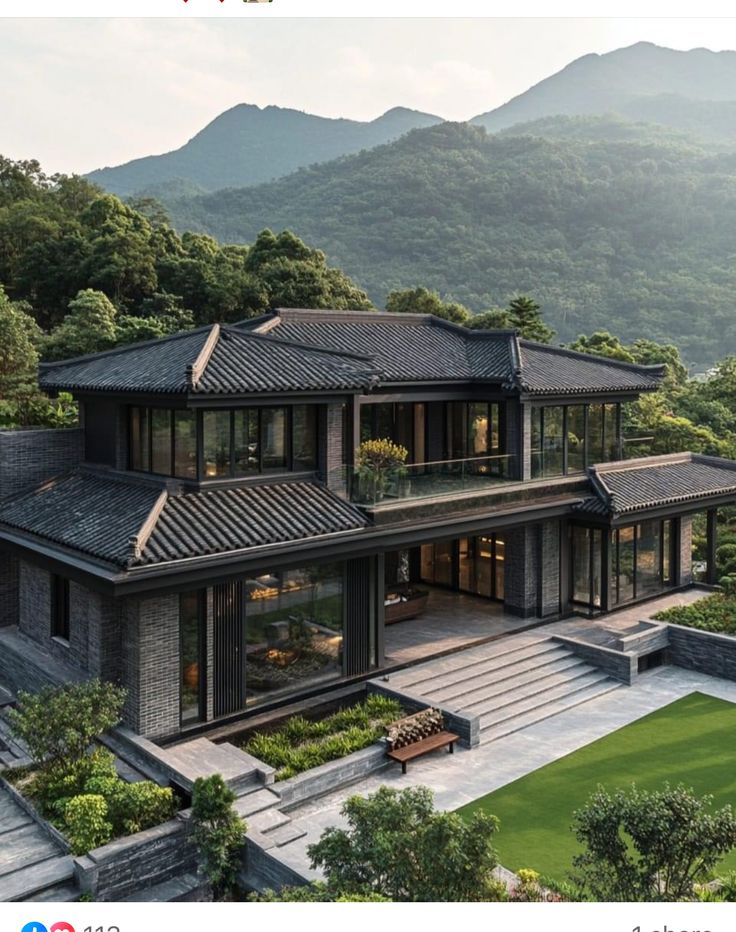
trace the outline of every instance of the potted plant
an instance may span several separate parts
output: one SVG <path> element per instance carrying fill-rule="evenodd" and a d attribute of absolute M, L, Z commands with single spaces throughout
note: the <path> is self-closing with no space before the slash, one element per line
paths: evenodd
<path fill-rule="evenodd" d="M 406 448 L 388 439 L 375 439 L 362 442 L 356 452 L 356 472 L 358 477 L 360 500 L 368 502 L 377 502 L 383 499 L 390 481 L 404 465 L 408 455 Z"/>

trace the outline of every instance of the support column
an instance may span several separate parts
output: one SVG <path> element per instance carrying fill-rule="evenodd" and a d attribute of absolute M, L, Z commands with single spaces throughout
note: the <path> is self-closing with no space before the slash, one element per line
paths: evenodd
<path fill-rule="evenodd" d="M 716 561 L 717 541 L 717 509 L 713 508 L 707 510 L 707 535 L 706 558 L 707 562 L 706 577 L 707 584 L 714 585 L 718 583 L 718 577 Z M 682 519 L 683 521 L 687 520 L 691 522 L 692 519 Z"/>
<path fill-rule="evenodd" d="M 349 560 L 345 563 L 345 589 L 344 593 L 345 633 L 344 652 L 345 656 L 344 671 L 347 677 L 368 672 L 374 665 L 374 654 L 379 666 L 383 659 L 384 591 L 384 565 L 382 555 Z"/>
<path fill-rule="evenodd" d="M 539 559 L 538 526 L 532 525 L 505 531 L 504 606 L 506 611 L 524 618 L 535 617 L 538 607 L 538 575 Z"/>
<path fill-rule="evenodd" d="M 545 617 L 559 614 L 561 610 L 561 564 L 560 553 L 561 541 L 559 521 L 551 520 L 539 525 L 538 538 L 539 553 L 538 558 L 538 613 L 541 617 Z"/>

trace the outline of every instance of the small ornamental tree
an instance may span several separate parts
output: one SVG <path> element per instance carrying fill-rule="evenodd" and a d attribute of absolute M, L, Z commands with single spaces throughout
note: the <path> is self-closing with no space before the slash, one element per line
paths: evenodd
<path fill-rule="evenodd" d="M 597 901 L 623 901 L 640 902 L 693 900 L 696 895 L 695 885 L 708 877 L 721 859 L 736 846 L 736 820 L 730 805 L 711 813 L 712 796 L 698 797 L 693 790 L 680 785 L 674 788 L 666 784 L 661 791 L 648 792 L 633 786 L 628 791 L 620 790 L 611 795 L 602 786 L 593 794 L 585 807 L 574 814 L 573 832 L 586 850 L 572 861 L 578 873 L 575 879 L 586 895 Z"/>
<path fill-rule="evenodd" d="M 247 825 L 233 808 L 235 796 L 218 773 L 206 778 L 197 778 L 194 784 L 192 798 L 192 839 L 198 850 L 201 872 L 211 884 L 215 898 L 221 899 L 229 895 L 235 887 Z"/>
<path fill-rule="evenodd" d="M 438 812 L 434 809 L 432 792 L 426 787 L 410 787 L 400 792 L 388 787 L 383 787 L 368 797 L 353 796 L 344 803 L 342 811 L 348 822 L 348 829 L 332 827 L 325 830 L 319 842 L 309 846 L 307 853 L 314 868 L 323 868 L 332 898 L 375 893 L 394 901 L 480 901 L 501 899 L 504 894 L 491 874 L 498 860 L 491 841 L 499 823 L 494 817 L 477 812 L 468 821 L 453 813 Z"/>
<path fill-rule="evenodd" d="M 112 684 L 95 679 L 87 682 L 59 687 L 48 687 L 37 693 L 19 692 L 17 709 L 10 711 L 10 724 L 14 736 L 24 742 L 32 758 L 43 771 L 68 769 L 84 757 L 94 739 L 116 725 L 120 720 L 126 691 Z"/>
<path fill-rule="evenodd" d="M 356 464 L 358 477 L 361 481 L 362 497 L 366 497 L 380 500 L 385 492 L 390 478 L 403 468 L 409 453 L 406 448 L 388 439 L 373 439 L 362 442 L 356 452 Z"/>

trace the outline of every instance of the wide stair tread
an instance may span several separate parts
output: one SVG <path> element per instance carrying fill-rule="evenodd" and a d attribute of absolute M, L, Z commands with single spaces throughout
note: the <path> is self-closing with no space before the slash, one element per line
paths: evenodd
<path fill-rule="evenodd" d="M 74 875 L 73 859 L 67 855 L 52 857 L 35 864 L 19 869 L 0 878 L 0 901 L 7 902 L 33 899 L 41 891 L 71 881 Z"/>
<path fill-rule="evenodd" d="M 411 680 L 394 675 L 389 679 L 392 686 L 423 694 L 460 681 L 466 681 L 500 671 L 519 662 L 555 653 L 559 657 L 569 652 L 562 646 L 551 640 L 544 640 L 521 646 L 511 650 L 474 659 L 456 659 L 450 667 L 441 666 L 436 662 L 431 663 L 419 676 L 415 675 Z"/>
<path fill-rule="evenodd" d="M 303 837 L 308 834 L 306 828 L 298 826 L 293 823 L 281 826 L 268 834 L 268 838 L 274 841 L 277 847 L 282 847 L 291 843 Z"/>
<path fill-rule="evenodd" d="M 31 898 L 34 902 L 50 902 L 54 903 L 67 902 L 75 902 L 79 900 L 81 892 L 75 881 L 72 880 L 67 882 L 53 885 L 42 890 L 34 892 Z"/>
<path fill-rule="evenodd" d="M 179 902 L 201 900 L 199 894 L 206 886 L 202 878 L 193 873 L 186 873 L 182 875 L 166 880 L 141 890 L 139 890 L 125 898 L 122 902 Z"/>
<path fill-rule="evenodd" d="M 244 818 L 248 817 L 279 804 L 282 800 L 277 794 L 265 788 L 264 788 L 238 798 L 233 805 L 238 814 Z"/>
<path fill-rule="evenodd" d="M 0 836 L 0 876 L 9 875 L 25 868 L 53 857 L 59 853 L 59 847 L 34 821 L 20 826 L 4 833 Z"/>
<path fill-rule="evenodd" d="M 604 675 L 600 671 L 582 662 L 558 674 L 546 676 L 509 688 L 504 692 L 460 706 L 461 711 L 482 716 L 487 713 L 516 706 L 541 695 L 549 696 L 555 691 L 578 688 L 582 681 L 598 680 Z"/>
<path fill-rule="evenodd" d="M 567 651 L 562 654 L 549 654 L 535 660 L 523 661 L 495 673 L 487 675 L 476 680 L 460 680 L 451 686 L 443 687 L 439 692 L 429 691 L 426 695 L 438 702 L 449 703 L 464 708 L 478 694 L 477 698 L 489 698 L 496 694 L 502 694 L 517 685 L 521 685 L 576 666 L 584 662 Z"/>
<path fill-rule="evenodd" d="M 525 713 L 588 688 L 611 680 L 604 673 L 594 670 L 577 679 L 570 683 L 564 683 L 553 688 L 507 704 L 500 708 L 491 708 L 486 712 L 479 715 L 481 731 L 484 727 L 490 727 L 512 718 L 520 716 Z"/>
<path fill-rule="evenodd" d="M 271 808 L 255 813 L 248 818 L 248 827 L 249 831 L 256 831 L 263 835 L 270 834 L 277 829 L 291 822 L 291 818 L 279 810 Z"/>
<path fill-rule="evenodd" d="M 508 718 L 495 725 L 481 725 L 480 739 L 483 744 L 502 738 L 550 718 L 570 709 L 606 695 L 620 688 L 621 684 L 607 677 L 601 682 L 571 694 L 566 697 L 539 706 L 533 710 L 526 713 Z"/>

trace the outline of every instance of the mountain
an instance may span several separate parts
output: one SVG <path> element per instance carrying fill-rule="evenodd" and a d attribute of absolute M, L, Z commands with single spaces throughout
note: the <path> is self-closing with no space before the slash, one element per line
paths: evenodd
<path fill-rule="evenodd" d="M 369 122 L 319 117 L 299 111 L 272 106 L 262 108 L 242 103 L 221 114 L 182 147 L 169 153 L 141 158 L 116 167 L 103 168 L 90 173 L 87 178 L 120 197 L 143 192 L 150 196 L 171 196 L 172 187 L 185 194 L 193 186 L 206 191 L 232 186 L 248 186 L 278 178 L 304 166 L 332 159 L 391 141 L 413 129 L 434 125 L 442 121 L 439 117 L 398 107 Z"/>
<path fill-rule="evenodd" d="M 496 109 L 475 117 L 471 122 L 494 132 L 519 124 L 554 115 L 597 115 L 616 113 L 631 119 L 660 123 L 697 134 L 708 140 L 736 144 L 736 51 L 715 52 L 705 49 L 678 51 L 643 42 L 605 54 L 589 54 L 572 62 L 567 66 Z"/>
<path fill-rule="evenodd" d="M 249 242 L 263 227 L 287 228 L 324 249 L 331 260 L 358 281 L 380 306 L 391 289 L 425 285 L 476 310 L 505 304 L 515 293 L 530 293 L 543 305 L 546 318 L 563 340 L 601 328 L 614 331 L 627 341 L 641 335 L 677 342 L 691 362 L 706 363 L 736 350 L 736 153 L 710 153 L 666 129 L 605 118 L 561 117 L 512 132 L 490 136 L 481 127 L 449 123 L 414 131 L 389 144 L 305 169 L 270 184 L 212 193 L 169 203 L 175 226 L 209 233 L 226 242 Z"/>

